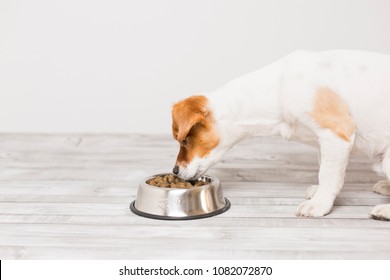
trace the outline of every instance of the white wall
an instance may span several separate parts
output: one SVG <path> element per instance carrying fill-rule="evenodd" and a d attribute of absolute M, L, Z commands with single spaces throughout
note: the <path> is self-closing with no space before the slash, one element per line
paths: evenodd
<path fill-rule="evenodd" d="M 296 49 L 322 50 L 336 48 L 352 48 L 390 53 L 390 1 L 384 0 L 329 0 L 325 1 L 303 0 L 268 1 L 242 0 L 231 1 L 213 0 L 138 0 L 0 0 L 0 132 L 121 132 L 170 133 L 170 107 L 173 102 L 203 90 L 210 91 L 222 85 L 234 77 L 259 68 Z"/>

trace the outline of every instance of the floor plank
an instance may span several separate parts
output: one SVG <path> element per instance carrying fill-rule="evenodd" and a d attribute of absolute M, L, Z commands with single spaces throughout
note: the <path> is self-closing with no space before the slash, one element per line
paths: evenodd
<path fill-rule="evenodd" d="M 322 218 L 310 219 L 294 217 L 294 213 L 308 186 L 317 183 L 318 173 L 317 149 L 297 143 L 287 142 L 279 138 L 253 138 L 237 145 L 208 173 L 219 177 L 222 182 L 224 194 L 232 203 L 231 210 L 221 215 L 206 219 L 187 221 L 165 221 L 146 219 L 135 215 L 129 211 L 129 203 L 135 199 L 139 182 L 148 175 L 171 171 L 178 148 L 169 135 L 83 134 L 0 134 L 0 259 L 237 259 L 390 259 L 390 223 L 370 219 L 368 213 L 375 204 L 390 203 L 390 198 L 373 193 L 372 186 L 381 177 L 372 170 L 378 160 L 352 156 L 348 167 L 345 186 L 336 201 L 332 213 Z"/>

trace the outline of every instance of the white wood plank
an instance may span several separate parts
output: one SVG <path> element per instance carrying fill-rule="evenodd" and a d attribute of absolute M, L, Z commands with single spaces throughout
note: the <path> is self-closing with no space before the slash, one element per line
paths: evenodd
<path fill-rule="evenodd" d="M 242 250 L 233 250 L 226 246 L 222 246 L 217 250 L 207 250 L 200 248 L 192 250 L 187 249 L 177 250 L 155 250 L 151 252 L 139 246 L 113 248 L 113 247 L 98 248 L 92 247 L 74 247 L 69 245 L 60 247 L 32 246 L 0 246 L 0 255 L 4 256 L 4 259 L 52 259 L 54 254 L 55 259 L 62 259 L 66 260 L 79 259 L 147 259 L 151 260 L 162 259 L 225 259 L 279 259 L 283 260 L 290 259 L 308 259 L 312 260 L 319 259 L 323 259 L 327 260 L 332 259 L 364 259 L 376 259 L 381 260 L 390 258 L 388 251 L 370 251 L 359 254 L 354 251 L 329 251 L 325 250 L 313 251 L 315 250 L 299 251 L 288 250 L 282 251 L 269 251 L 260 249 Z"/>
<path fill-rule="evenodd" d="M 256 258 L 279 259 L 390 259 L 390 223 L 369 219 L 368 213 L 373 206 L 380 203 L 390 203 L 390 198 L 371 192 L 372 185 L 381 178 L 371 169 L 376 160 L 352 157 L 348 168 L 345 187 L 335 202 L 335 207 L 329 215 L 323 218 L 309 219 L 295 218 L 294 213 L 308 186 L 317 182 L 318 172 L 317 149 L 277 138 L 256 138 L 245 141 L 234 147 L 222 161 L 209 171 L 222 180 L 225 195 L 232 203 L 232 208 L 222 215 L 207 219 L 188 221 L 161 221 L 142 218 L 130 212 L 128 206 L 135 197 L 139 181 L 152 174 L 171 171 L 179 147 L 170 135 L 78 134 L 0 134 L 0 259 L 168 259 L 173 258 L 190 259 L 251 259 Z"/>
<path fill-rule="evenodd" d="M 27 215 L 31 214 L 52 215 L 110 215 L 114 216 L 119 215 L 130 215 L 128 206 L 132 200 L 129 200 L 129 202 L 125 204 L 91 203 L 28 203 L 6 202 L 0 203 L 0 213 L 5 214 L 23 214 Z M 272 205 L 250 204 L 245 204 L 243 205 L 233 205 L 229 211 L 221 215 L 225 217 L 273 217 L 277 218 L 282 217 L 293 217 L 297 206 L 285 205 Z M 367 218 L 372 206 L 334 206 L 331 213 L 322 219 L 333 218 Z"/>
<path fill-rule="evenodd" d="M 134 226 L 145 225 L 152 225 L 157 227 L 162 226 L 178 226 L 182 227 L 186 225 L 191 226 L 198 226 L 203 228 L 224 227 L 286 227 L 309 228 L 313 227 L 322 228 L 331 228 L 335 227 L 340 228 L 390 228 L 390 223 L 364 218 L 359 219 L 341 218 L 313 219 L 298 219 L 294 217 L 283 218 L 265 217 L 260 218 L 254 217 L 231 217 L 227 218 L 223 216 L 217 216 L 212 218 L 187 221 L 164 221 L 142 218 L 135 215 L 118 215 L 114 216 L 102 215 L 87 216 L 83 215 L 58 215 L 26 214 L 0 214 L 0 223 L 5 224 L 53 224 L 51 225 L 60 224 L 97 225 L 101 226 L 120 225 L 130 225 Z"/>

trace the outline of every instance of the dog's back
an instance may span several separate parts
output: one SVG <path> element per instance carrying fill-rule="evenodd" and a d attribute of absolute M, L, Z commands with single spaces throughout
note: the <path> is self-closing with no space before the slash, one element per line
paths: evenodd
<path fill-rule="evenodd" d="M 367 154 L 371 156 L 382 153 L 390 143 L 390 55 L 360 51 L 334 50 L 335 51 L 317 52 L 298 51 L 286 57 L 284 63 L 285 69 L 282 89 L 281 93 L 284 104 L 284 113 L 287 117 L 294 118 L 306 116 L 319 88 L 326 88 L 337 94 L 347 105 L 356 128 L 356 137 L 353 151 Z"/>

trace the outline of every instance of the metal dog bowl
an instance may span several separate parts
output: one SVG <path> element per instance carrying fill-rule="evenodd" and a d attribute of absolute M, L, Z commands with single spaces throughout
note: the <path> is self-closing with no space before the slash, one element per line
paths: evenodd
<path fill-rule="evenodd" d="M 167 220 L 183 220 L 205 218 L 220 214 L 226 211 L 230 208 L 230 202 L 223 195 L 221 185 L 218 178 L 209 176 L 203 176 L 198 179 L 207 182 L 206 185 L 194 187 L 186 189 L 180 188 L 166 188 L 153 186 L 146 183 L 148 180 L 158 176 L 164 176 L 169 174 L 158 174 L 147 178 L 140 183 L 136 199 L 129 205 L 132 212 L 138 215 L 149 218 Z"/>

